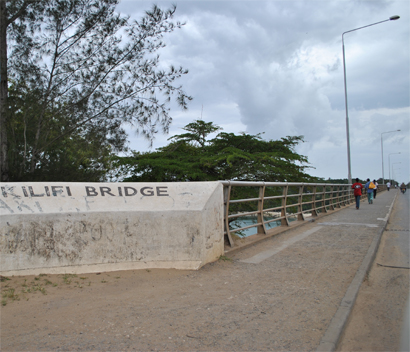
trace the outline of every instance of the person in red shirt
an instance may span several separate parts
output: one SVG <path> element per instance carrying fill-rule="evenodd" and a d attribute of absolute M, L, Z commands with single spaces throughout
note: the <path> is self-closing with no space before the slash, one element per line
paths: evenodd
<path fill-rule="evenodd" d="M 363 185 L 360 183 L 358 178 L 356 178 L 356 182 L 352 185 L 352 189 L 354 189 L 354 194 L 356 201 L 356 209 L 359 209 L 361 196 L 362 194 Z"/>

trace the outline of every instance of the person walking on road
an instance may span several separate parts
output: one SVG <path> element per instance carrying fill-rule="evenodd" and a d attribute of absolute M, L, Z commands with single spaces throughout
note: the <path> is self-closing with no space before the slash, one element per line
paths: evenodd
<path fill-rule="evenodd" d="M 354 194 L 356 202 L 356 209 L 359 209 L 360 205 L 360 201 L 362 193 L 363 185 L 360 183 L 358 178 L 356 178 L 356 182 L 352 185 L 352 189 L 354 189 Z"/>
<path fill-rule="evenodd" d="M 389 182 L 388 181 L 386 185 L 387 187 L 388 192 L 389 191 L 391 186 L 391 183 Z"/>
<path fill-rule="evenodd" d="M 376 180 L 373 180 L 373 184 L 375 185 L 375 189 L 374 187 L 373 192 L 374 199 L 376 199 L 377 190 L 378 186 L 378 184 Z"/>
<path fill-rule="evenodd" d="M 375 186 L 370 180 L 368 177 L 367 182 L 365 185 L 365 188 L 367 192 L 367 195 L 369 204 L 373 204 L 373 194 L 374 194 L 373 190 Z"/>

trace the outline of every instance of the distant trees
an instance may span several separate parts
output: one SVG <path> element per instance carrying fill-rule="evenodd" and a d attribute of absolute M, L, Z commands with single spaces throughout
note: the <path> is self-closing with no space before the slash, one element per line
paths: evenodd
<path fill-rule="evenodd" d="M 159 131 L 167 132 L 172 119 L 167 104 L 173 95 L 183 109 L 187 108 L 187 103 L 191 98 L 174 81 L 187 73 L 186 69 L 171 67 L 167 70 L 159 69 L 159 56 L 155 53 L 165 45 L 162 40 L 163 35 L 183 25 L 172 21 L 176 6 L 164 11 L 155 5 L 141 20 L 132 22 L 115 12 L 116 0 L 16 0 L 0 2 L 0 13 L 1 89 L 0 93 L 1 125 L 1 181 L 42 180 L 99 180 L 106 171 L 106 162 L 112 153 L 125 150 L 127 138 L 124 128 L 125 123 L 150 140 Z M 12 50 L 7 55 L 7 44 Z"/>
<path fill-rule="evenodd" d="M 130 156 L 117 158 L 116 166 L 118 171 L 117 176 L 126 181 L 136 182 L 145 181 L 167 182 L 178 181 L 207 181 L 226 180 L 306 182 L 317 180 L 304 172 L 309 167 L 307 157 L 295 153 L 295 147 L 304 140 L 301 136 L 286 137 L 276 141 L 272 140 L 266 141 L 262 139 L 260 135 L 252 135 L 244 133 L 239 135 L 221 132 L 214 138 L 207 141 L 206 136 L 221 129 L 211 122 L 207 123 L 201 120 L 197 120 L 183 128 L 189 132 L 169 138 L 171 142 L 166 146 L 153 152 L 141 153 L 135 152 Z"/>

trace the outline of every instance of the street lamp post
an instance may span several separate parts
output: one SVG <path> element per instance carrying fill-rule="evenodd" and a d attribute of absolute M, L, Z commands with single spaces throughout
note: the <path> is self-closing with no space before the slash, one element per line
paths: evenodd
<path fill-rule="evenodd" d="M 395 16 L 391 16 L 389 19 L 378 22 L 364 26 L 354 29 L 342 33 L 342 47 L 343 57 L 344 79 L 345 102 L 346 122 L 346 127 L 347 145 L 348 167 L 348 181 L 350 185 L 352 183 L 351 170 L 350 144 L 349 120 L 348 115 L 348 106 L 347 93 L 346 74 L 345 55 L 344 36 L 347 32 L 348 33 L 361 29 L 375 25 L 385 22 L 393 20 L 398 20 L 400 17 L 396 15 Z"/>
<path fill-rule="evenodd" d="M 383 134 L 391 133 L 400 131 L 402 130 L 397 130 L 393 131 L 390 131 L 381 133 L 381 145 L 382 161 L 382 181 L 384 186 L 384 167 L 383 150 Z"/>
<path fill-rule="evenodd" d="M 389 159 L 389 180 L 391 184 L 390 169 L 390 155 L 397 154 L 401 154 L 401 152 L 396 152 L 398 153 L 390 153 L 388 157 Z"/>

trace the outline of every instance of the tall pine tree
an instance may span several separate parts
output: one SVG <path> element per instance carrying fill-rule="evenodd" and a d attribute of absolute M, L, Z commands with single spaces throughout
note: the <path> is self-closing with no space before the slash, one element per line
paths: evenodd
<path fill-rule="evenodd" d="M 187 102 L 191 99 L 174 81 L 187 73 L 186 69 L 171 67 L 167 70 L 159 69 L 160 59 L 156 52 L 165 45 L 162 39 L 164 34 L 171 32 L 184 24 L 172 22 L 176 7 L 164 11 L 155 5 L 140 21 L 132 21 L 115 12 L 116 0 L 58 0 L 42 1 L 17 0 L 1 2 L 1 40 L 0 44 L 2 69 L 7 70 L 2 77 L 1 104 L 2 118 L 1 165 L 3 182 L 9 180 L 9 154 L 16 155 L 16 150 L 10 151 L 9 134 L 24 130 L 30 138 L 25 138 L 24 149 L 17 150 L 20 158 L 10 158 L 11 162 L 24 160 L 24 179 L 38 180 L 39 171 L 51 167 L 52 154 L 64 144 L 75 146 L 71 139 L 87 139 L 97 135 L 97 141 L 108 142 L 113 151 L 123 151 L 126 144 L 124 124 L 131 125 L 138 132 L 150 140 L 159 131 L 167 132 L 172 119 L 169 110 L 168 103 L 173 95 L 183 109 L 187 109 Z M 26 118 L 16 117 L 12 110 L 20 111 L 18 106 L 14 105 L 8 110 L 7 78 L 12 84 L 15 103 L 19 96 L 35 97 L 32 107 L 24 106 Z M 24 135 L 13 139 L 14 148 L 21 148 L 21 144 L 14 142 L 18 140 L 24 140 Z M 21 128 L 17 131 L 10 130 L 16 125 L 15 117 L 20 119 Z M 12 49 L 8 56 L 7 45 Z"/>

